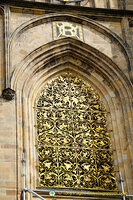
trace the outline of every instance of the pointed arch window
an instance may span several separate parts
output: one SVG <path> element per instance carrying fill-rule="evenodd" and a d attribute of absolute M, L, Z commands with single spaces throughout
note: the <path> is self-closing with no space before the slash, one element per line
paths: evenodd
<path fill-rule="evenodd" d="M 112 153 L 110 135 L 107 129 L 107 113 L 104 105 L 95 89 L 88 83 L 81 79 L 81 78 L 70 72 L 64 72 L 48 82 L 41 92 L 39 99 L 37 101 L 37 131 L 38 145 L 37 145 L 39 161 L 39 183 L 41 187 L 81 188 L 87 189 L 91 188 L 105 190 L 116 190 L 116 180 L 114 170 L 112 163 Z"/>

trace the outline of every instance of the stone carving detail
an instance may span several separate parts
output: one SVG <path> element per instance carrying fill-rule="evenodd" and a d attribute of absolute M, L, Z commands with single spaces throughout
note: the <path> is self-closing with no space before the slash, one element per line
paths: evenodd
<path fill-rule="evenodd" d="M 90 188 L 102 190 L 116 190 L 116 180 L 114 170 L 112 163 L 112 153 L 110 135 L 107 129 L 107 113 L 104 105 L 101 101 L 99 96 L 93 87 L 76 76 L 69 72 L 68 73 L 64 72 L 59 76 L 49 82 L 42 91 L 37 102 L 36 114 L 37 114 L 38 153 L 39 161 L 39 169 L 40 187 L 47 187 L 80 188 L 88 189 Z"/>
<path fill-rule="evenodd" d="M 80 24 L 78 24 L 70 22 L 65 22 L 62 21 L 58 22 L 53 22 L 53 33 L 54 39 L 60 38 L 63 37 L 73 37 L 77 39 L 83 40 L 82 28 Z"/>
<path fill-rule="evenodd" d="M 5 88 L 7 89 L 4 89 L 2 93 L 2 97 L 7 100 L 13 100 L 15 97 L 15 91 L 10 88 Z"/>

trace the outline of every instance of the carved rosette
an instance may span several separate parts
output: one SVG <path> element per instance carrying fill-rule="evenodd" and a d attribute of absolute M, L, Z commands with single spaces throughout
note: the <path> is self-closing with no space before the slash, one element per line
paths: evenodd
<path fill-rule="evenodd" d="M 37 107 L 36 111 L 37 117 L 38 152 L 39 162 L 39 171 L 40 187 L 50 187 L 77 188 L 82 188 L 87 189 L 89 188 L 105 190 L 116 190 L 116 180 L 114 170 L 112 163 L 112 153 L 110 135 L 107 129 L 107 113 L 104 105 L 101 101 L 99 96 L 93 87 L 78 77 L 69 72 L 70 73 L 63 73 L 54 79 L 47 84 L 41 93 L 38 101 L 37 102 Z"/>

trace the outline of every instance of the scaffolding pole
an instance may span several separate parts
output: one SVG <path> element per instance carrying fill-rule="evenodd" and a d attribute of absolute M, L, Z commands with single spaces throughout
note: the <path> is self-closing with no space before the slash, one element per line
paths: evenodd
<path fill-rule="evenodd" d="M 121 172 L 119 172 L 120 180 L 121 188 L 122 194 L 123 192 L 123 200 L 126 200 L 126 196 L 124 194 L 125 193 L 124 190 L 124 180 L 123 180 Z"/>
<path fill-rule="evenodd" d="M 25 167 L 26 163 L 25 158 L 25 154 L 23 151 L 22 158 L 22 170 L 23 184 L 22 195 L 23 193 L 22 199 L 25 200 L 26 198 L 26 192 L 29 192 L 33 194 L 42 200 L 47 200 L 41 196 L 36 192 L 49 192 L 49 190 L 47 189 L 33 190 L 26 188 L 26 178 Z M 126 197 L 131 198 L 133 198 L 133 195 L 124 194 L 124 186 L 123 181 L 124 183 L 121 172 L 119 172 L 120 179 L 121 189 L 123 194 L 95 194 L 97 193 L 93 194 L 88 194 L 87 192 L 88 197 L 104 197 L 108 198 L 113 197 L 117 197 L 121 198 L 120 197 L 124 200 L 126 200 Z M 56 193 L 61 192 L 61 190 L 59 189 L 55 189 L 55 191 L 58 192 Z M 67 191 L 63 190 L 62 189 L 62 194 L 63 193 L 67 192 L 65 191 L 69 192 L 66 190 Z M 70 193 L 73 194 L 73 190 L 69 190 Z"/>
<path fill-rule="evenodd" d="M 23 151 L 22 158 L 22 170 L 23 184 L 23 191 L 22 189 L 23 195 L 23 200 L 25 200 L 26 194 L 26 192 L 29 192 L 40 198 L 42 200 L 46 200 L 46 199 L 42 197 L 42 196 L 38 194 L 34 191 L 30 189 L 27 189 L 26 186 L 26 181 L 25 166 L 26 163 L 25 158 L 25 154 Z"/>
<path fill-rule="evenodd" d="M 81 195 L 79 198 L 82 199 L 82 197 L 87 199 L 89 197 L 99 197 L 112 198 L 110 197 L 114 198 L 118 198 L 116 197 L 123 199 L 123 195 L 124 196 L 128 198 L 133 198 L 133 195 L 123 194 L 118 194 L 116 193 L 110 194 L 104 193 L 106 194 L 100 194 L 102 193 L 99 194 L 95 192 L 91 193 L 86 192 L 85 194 L 84 192 L 84 196 L 81 197 Z M 52 188 L 55 192 L 59 198 L 64 194 L 64 196 L 69 193 L 71 197 L 75 197 L 74 192 L 71 190 L 67 190 L 69 189 L 65 190 Z M 49 193 L 49 189 L 37 189 L 32 191 L 35 191 L 33 192 L 42 193 Z M 76 198 L 78 199 L 78 197 Z"/>
<path fill-rule="evenodd" d="M 33 191 L 34 190 L 28 189 L 26 187 L 25 191 L 27 191 L 33 194 L 38 197 L 42 200 L 47 200 L 44 198 L 40 195 Z"/>

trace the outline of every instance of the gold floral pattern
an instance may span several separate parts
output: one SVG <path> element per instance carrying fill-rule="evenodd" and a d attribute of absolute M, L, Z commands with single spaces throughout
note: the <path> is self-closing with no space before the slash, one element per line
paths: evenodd
<path fill-rule="evenodd" d="M 37 102 L 37 106 L 36 110 L 37 116 L 38 151 L 39 163 L 39 169 L 40 187 L 50 187 L 77 188 L 90 189 L 88 188 L 107 190 L 116 190 L 116 180 L 113 166 L 112 165 L 112 153 L 110 135 L 107 129 L 107 113 L 105 107 L 96 91 L 92 86 L 70 72 L 65 72 L 47 83 L 40 95 L 40 97 Z"/>

